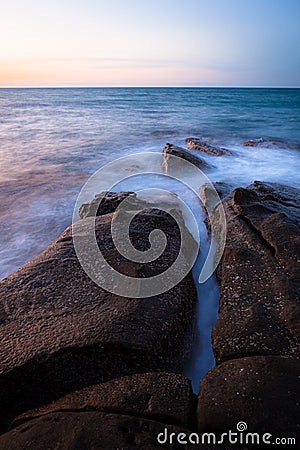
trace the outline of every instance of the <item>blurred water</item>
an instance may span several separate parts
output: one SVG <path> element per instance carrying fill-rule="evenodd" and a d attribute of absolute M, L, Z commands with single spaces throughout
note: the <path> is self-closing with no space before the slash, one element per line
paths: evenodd
<path fill-rule="evenodd" d="M 77 193 L 88 176 L 104 163 L 124 154 L 148 150 L 160 151 L 167 141 L 183 145 L 185 136 L 192 135 L 205 137 L 212 141 L 237 150 L 232 158 L 217 158 L 213 162 L 217 169 L 209 176 L 215 180 L 221 179 L 235 183 L 249 183 L 255 179 L 282 181 L 294 184 L 299 183 L 299 153 L 292 150 L 300 147 L 300 89 L 292 89 L 142 88 L 83 88 L 79 89 L 0 89 L 0 228 L 1 256 L 0 277 L 4 277 L 29 260 L 55 238 L 71 220 L 73 206 Z M 262 149 L 239 147 L 243 140 L 264 136 L 281 140 L 287 149 Z"/>
<path fill-rule="evenodd" d="M 65 89 L 0 89 L 0 279 L 9 274 L 34 257 L 59 235 L 71 223 L 74 204 L 81 187 L 91 174 L 105 163 L 125 154 L 147 151 L 160 151 L 167 141 L 184 147 L 184 138 L 191 135 L 206 138 L 210 142 L 229 148 L 232 152 L 232 156 L 218 157 L 202 155 L 213 167 L 207 174 L 212 181 L 224 181 L 234 185 L 247 185 L 255 180 L 276 181 L 300 187 L 300 89 L 148 88 L 91 88 Z M 216 318 L 218 291 L 213 279 L 205 286 L 199 287 L 200 305 L 199 322 L 204 332 L 198 344 L 203 347 L 204 356 L 188 369 L 192 378 L 194 373 L 205 373 L 214 363 L 211 349 L 208 345 L 211 327 Z M 274 139 L 267 148 L 241 146 L 243 140 L 261 137 Z M 206 242 L 207 238 L 204 227 L 201 223 L 202 242 Z M 203 218 L 199 212 L 199 223 Z"/>

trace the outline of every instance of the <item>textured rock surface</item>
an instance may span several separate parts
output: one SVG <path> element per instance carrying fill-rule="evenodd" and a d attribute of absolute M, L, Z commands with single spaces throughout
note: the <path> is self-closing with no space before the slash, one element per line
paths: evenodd
<path fill-rule="evenodd" d="M 202 169 L 208 169 L 209 165 L 202 159 L 201 158 L 194 155 L 186 149 L 167 143 L 163 149 L 163 167 L 166 174 L 168 173 L 168 165 L 170 164 L 169 159 L 169 155 L 172 155 L 183 159 Z"/>
<path fill-rule="evenodd" d="M 236 424 L 241 421 L 246 422 L 248 432 L 271 433 L 274 437 L 295 437 L 299 439 L 300 430 L 298 421 L 299 415 L 299 406 L 300 386 L 299 382 L 300 370 L 300 361 L 278 356 L 255 356 L 228 361 L 219 365 L 205 376 L 201 383 L 198 405 L 198 426 L 200 432 L 206 431 L 225 432 L 229 430 L 237 431 Z"/>
<path fill-rule="evenodd" d="M 234 191 L 233 197 L 227 197 L 224 202 L 227 219 L 227 242 L 222 261 L 221 290 L 219 317 L 213 331 L 213 346 L 217 362 L 249 355 L 273 354 L 294 356 L 299 355 L 300 329 L 299 321 L 300 315 L 299 295 L 300 277 L 300 241 L 299 222 L 300 212 L 299 191 L 275 184 L 255 182 L 252 186 L 246 189 L 239 188 Z"/>
<path fill-rule="evenodd" d="M 229 155 L 232 153 L 228 150 L 217 146 L 214 146 L 208 143 L 204 140 L 200 138 L 194 137 L 188 137 L 187 139 L 186 137 L 187 148 L 190 149 L 196 150 L 215 156 L 220 156 Z"/>
<path fill-rule="evenodd" d="M 289 187 L 271 183 L 255 182 L 246 189 L 239 188 L 225 198 L 223 202 L 227 218 L 227 240 L 221 266 L 221 276 L 219 316 L 213 330 L 213 349 L 218 365 L 202 379 L 198 401 L 198 427 L 200 432 L 220 432 L 237 431 L 236 426 L 239 421 L 245 421 L 249 432 L 270 433 L 275 437 L 293 437 L 299 439 L 300 426 L 298 421 L 300 393 L 299 383 L 300 371 L 299 351 L 300 335 L 299 321 L 300 315 L 299 295 L 300 277 L 300 208 L 299 191 Z"/>
<path fill-rule="evenodd" d="M 35 259 L 0 283 L 0 302 L 2 306 L 0 382 L 0 416 L 2 429 L 18 414 L 31 408 L 44 404 L 83 387 L 131 373 L 171 369 L 174 356 L 182 342 L 186 330 L 191 322 L 196 295 L 193 279 L 191 274 L 173 289 L 156 297 L 137 299 L 127 298 L 108 293 L 92 282 L 80 266 L 73 247 L 71 226 L 60 237 Z M 112 265 L 122 272 L 132 276 L 141 277 L 152 275 L 169 267 L 176 258 L 180 245 L 179 228 L 169 214 L 148 210 L 137 216 L 130 229 L 133 242 L 140 250 L 149 246 L 148 236 L 151 230 L 158 227 L 164 230 L 168 239 L 167 247 L 157 262 L 146 264 L 134 263 L 121 259 L 110 236 L 112 214 L 97 217 L 95 221 L 97 239 L 104 255 Z M 84 233 L 86 222 L 94 219 L 88 218 L 80 221 Z"/>
<path fill-rule="evenodd" d="M 17 417 L 12 424 L 13 428 L 29 420 L 51 413 L 65 411 L 82 412 L 91 410 L 129 415 L 133 415 L 189 428 L 193 427 L 196 413 L 196 397 L 192 391 L 190 381 L 182 375 L 171 373 L 157 373 L 136 374 L 89 387 L 66 396 L 50 404 L 27 412 Z"/>
<path fill-rule="evenodd" d="M 88 411 L 86 412 L 57 412 L 31 420 L 0 436 L 0 450 L 67 450 L 71 449 L 82 450 L 113 450 L 122 449 L 130 450 L 141 449 L 150 450 L 154 448 L 163 448 L 157 441 L 157 435 L 167 428 L 169 433 L 189 432 L 187 430 L 177 427 L 137 417 Z M 195 448 L 178 444 L 164 447 L 165 448 L 179 449 Z"/>
<path fill-rule="evenodd" d="M 95 412 L 96 411 L 76 412 L 67 411 L 49 414 L 29 421 L 0 436 L 0 450 L 67 450 L 71 449 L 78 450 L 131 450 L 142 449 L 149 450 L 162 448 L 176 450 L 182 449 L 187 450 L 197 449 L 206 450 L 219 450 L 223 448 L 227 450 L 248 450 L 243 446 L 231 445 L 221 446 L 212 444 L 209 436 L 204 436 L 203 445 L 201 442 L 202 436 L 193 431 L 185 428 L 134 416 Z M 160 443 L 157 441 L 160 433 Z M 198 438 L 200 443 L 196 444 Z"/>
<path fill-rule="evenodd" d="M 163 372 L 171 369 L 188 327 L 192 322 L 196 291 L 190 274 L 176 287 L 161 295 L 145 299 L 130 299 L 108 293 L 94 284 L 83 271 L 77 260 L 72 241 L 72 231 L 70 227 L 37 258 L 0 283 L 1 362 L 0 367 L 0 415 L 1 431 L 5 431 L 13 419 L 12 429 L 0 437 L 0 449 L 108 449 L 161 448 L 155 437 L 167 427 L 169 433 L 188 433 L 195 428 L 195 399 L 188 380 L 184 376 Z M 275 184 L 255 182 L 251 187 L 237 189 L 223 200 L 228 222 L 228 238 L 222 262 L 220 313 L 213 331 L 213 347 L 218 365 L 206 375 L 201 383 L 197 415 L 199 433 L 236 431 L 237 422 L 245 421 L 249 432 L 270 433 L 275 437 L 300 437 L 297 420 L 299 408 L 299 344 L 300 336 L 299 323 L 300 203 L 298 190 Z M 112 214 L 101 215 L 95 219 L 97 242 L 110 264 L 121 272 L 136 277 L 147 277 L 163 271 L 176 259 L 180 247 L 179 230 L 174 219 L 168 214 L 151 208 L 136 217 L 131 224 L 131 239 L 136 248 L 144 250 L 149 247 L 148 234 L 155 228 L 163 229 L 169 241 L 161 258 L 146 265 L 122 259 L 114 247 L 110 234 Z M 110 193 L 97 214 L 113 210 L 129 193 Z M 80 225 L 82 234 L 98 208 L 96 199 L 82 209 Z M 216 189 L 223 198 L 230 186 L 217 182 Z M 173 153 L 174 145 L 164 149 L 164 163 L 168 168 L 168 155 Z M 205 206 L 211 194 L 205 185 L 201 196 Z M 165 448 L 195 448 L 174 443 Z M 133 209 L 136 209 L 136 197 L 132 195 Z M 212 449 L 221 447 L 210 445 L 199 447 Z M 204 163 L 200 158 L 196 158 L 200 168 Z M 223 448 L 246 448 L 228 445 Z"/>
<path fill-rule="evenodd" d="M 81 219 L 88 217 L 103 215 L 108 214 L 114 212 L 121 202 L 130 196 L 133 206 L 137 201 L 135 192 L 105 192 L 107 193 L 97 194 L 94 199 L 90 202 L 82 204 L 79 209 L 79 215 Z"/>

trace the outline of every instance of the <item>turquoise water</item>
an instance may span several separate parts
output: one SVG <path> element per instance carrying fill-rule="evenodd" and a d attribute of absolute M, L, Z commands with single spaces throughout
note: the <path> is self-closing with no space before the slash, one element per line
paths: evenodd
<path fill-rule="evenodd" d="M 230 157 L 202 156 L 212 167 L 208 175 L 212 181 L 224 181 L 234 185 L 247 185 L 255 180 L 280 182 L 300 187 L 300 89 L 159 88 L 81 88 L 77 89 L 0 89 L 0 279 L 10 274 L 39 253 L 71 223 L 74 204 L 79 191 L 89 176 L 105 163 L 125 154 L 147 151 L 161 151 L 167 141 L 185 147 L 185 138 L 192 135 L 204 138 L 213 144 L 224 146 L 233 151 Z M 186 371 L 193 379 L 195 390 L 200 379 L 214 363 L 212 351 L 209 345 L 211 326 L 216 319 L 218 294 L 216 284 L 212 278 L 205 286 L 198 287 L 203 309 L 198 314 L 198 321 L 203 333 L 197 337 L 197 355 Z M 261 138 L 272 138 L 266 148 L 242 146 L 243 140 Z M 200 230 L 204 249 L 207 238 L 202 221 L 203 217 L 199 211 Z M 191 202 L 192 209 L 199 207 L 194 198 Z"/>

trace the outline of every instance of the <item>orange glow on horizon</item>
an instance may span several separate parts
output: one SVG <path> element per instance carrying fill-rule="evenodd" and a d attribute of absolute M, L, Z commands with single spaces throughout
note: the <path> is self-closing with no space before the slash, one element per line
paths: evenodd
<path fill-rule="evenodd" d="M 30 64 L 22 63 L 8 63 L 0 68 L 0 85 L 11 87 L 33 86 L 37 85 L 42 86 L 77 85 L 97 86 L 140 85 L 169 85 L 171 80 L 174 85 L 200 83 L 208 79 L 213 82 L 216 81 L 217 73 L 213 71 L 191 71 L 187 68 L 181 67 L 106 67 L 93 67 L 89 64 L 79 64 L 76 62 L 68 62 L 45 61 L 41 62 L 34 62 Z"/>

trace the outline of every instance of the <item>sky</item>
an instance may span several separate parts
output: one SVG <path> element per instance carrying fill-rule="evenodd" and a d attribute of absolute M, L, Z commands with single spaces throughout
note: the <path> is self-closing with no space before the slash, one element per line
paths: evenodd
<path fill-rule="evenodd" d="M 1 0 L 0 5 L 0 87 L 33 86 L 250 86 L 275 86 L 300 87 L 300 0 Z"/>

